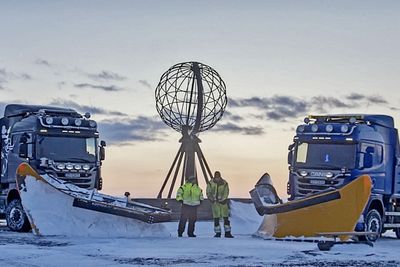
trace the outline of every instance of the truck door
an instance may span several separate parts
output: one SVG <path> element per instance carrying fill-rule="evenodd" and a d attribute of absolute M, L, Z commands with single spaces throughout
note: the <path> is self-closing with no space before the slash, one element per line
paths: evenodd
<path fill-rule="evenodd" d="M 8 182 L 13 183 L 11 182 L 15 182 L 15 175 L 17 168 L 22 162 L 26 162 L 26 160 L 22 158 L 19 157 L 20 137 L 21 139 L 22 134 L 16 134 L 12 135 L 12 144 L 13 148 L 11 152 L 10 150 L 8 164 Z M 29 136 L 28 140 L 31 140 L 31 135 L 29 134 L 25 134 L 25 135 Z"/>
<path fill-rule="evenodd" d="M 362 142 L 360 149 L 360 169 L 362 169 L 362 173 L 367 174 L 371 177 L 373 184 L 373 192 L 378 193 L 384 194 L 386 189 L 392 190 L 387 188 L 386 181 L 387 181 L 386 177 L 388 174 L 384 164 L 383 163 L 384 158 L 383 151 L 383 145 L 374 143 Z"/>
<path fill-rule="evenodd" d="M 393 176 L 394 178 L 394 187 L 393 189 L 395 196 L 396 194 L 399 199 L 400 195 L 400 146 L 397 131 L 396 134 L 396 138 L 397 140 L 395 156 L 395 172 Z"/>

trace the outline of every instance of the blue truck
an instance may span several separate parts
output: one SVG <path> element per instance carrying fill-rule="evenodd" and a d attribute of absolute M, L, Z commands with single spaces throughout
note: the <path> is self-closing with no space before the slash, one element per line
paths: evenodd
<path fill-rule="evenodd" d="M 99 141 L 99 135 L 96 122 L 90 119 L 90 114 L 81 115 L 73 109 L 47 106 L 12 104 L 5 106 L 4 117 L 0 119 L 1 137 L 0 148 L 1 152 L 0 179 L 0 217 L 6 218 L 8 227 L 14 231 L 30 231 L 30 225 L 22 206 L 16 184 L 16 169 L 22 162 L 27 162 L 40 174 L 50 174 L 54 177 L 73 183 L 82 188 L 91 189 L 95 188 L 99 190 L 102 188 L 101 166 L 105 156 L 105 141 Z"/>
<path fill-rule="evenodd" d="M 291 200 L 300 198 L 326 190 L 340 187 L 361 175 L 368 174 L 372 179 L 373 187 L 370 199 L 356 227 L 357 231 L 371 231 L 379 233 L 392 229 L 400 239 L 400 151 L 398 131 L 395 127 L 393 118 L 385 115 L 347 114 L 349 115 L 342 115 L 307 116 L 304 120 L 304 124 L 298 125 L 293 142 L 289 147 L 288 159 L 289 169 L 289 180 L 287 188 L 287 192 Z M 378 234 L 370 238 L 378 238 Z"/>

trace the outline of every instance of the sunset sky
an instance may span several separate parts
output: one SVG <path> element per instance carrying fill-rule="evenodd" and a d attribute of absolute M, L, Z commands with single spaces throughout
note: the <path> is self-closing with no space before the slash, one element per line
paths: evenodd
<path fill-rule="evenodd" d="M 162 122 L 155 108 L 154 91 L 162 73 L 177 62 L 198 61 L 213 67 L 226 83 L 229 100 L 225 115 L 215 127 L 200 135 L 202 149 L 213 171 L 218 169 L 230 183 L 231 197 L 249 197 L 248 192 L 264 172 L 270 173 L 280 195 L 285 196 L 288 176 L 287 147 L 292 141 L 295 127 L 309 114 L 334 113 L 379 113 L 391 115 L 399 126 L 400 94 L 400 1 L 224 1 L 0 1 L 0 113 L 10 103 L 44 104 L 70 107 L 82 112 L 90 111 L 99 124 L 101 138 L 107 141 L 107 158 L 103 165 L 104 192 L 118 194 L 129 190 L 133 197 L 155 197 L 179 147 L 180 135 Z"/>

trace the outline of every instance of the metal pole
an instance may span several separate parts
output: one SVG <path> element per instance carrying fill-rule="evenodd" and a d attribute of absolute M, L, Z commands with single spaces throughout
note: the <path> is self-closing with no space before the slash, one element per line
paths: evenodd
<path fill-rule="evenodd" d="M 198 143 L 197 142 L 197 146 L 196 148 L 202 159 L 207 170 L 211 180 L 212 176 L 213 177 L 212 173 L 208 164 L 200 147 Z"/>
<path fill-rule="evenodd" d="M 162 198 L 162 194 L 168 181 L 173 170 L 179 156 L 182 151 L 182 143 L 177 153 L 173 162 L 165 179 L 161 188 L 157 197 L 158 198 Z"/>
<path fill-rule="evenodd" d="M 175 171 L 173 179 L 171 183 L 170 189 L 168 194 L 168 198 L 171 198 L 172 193 L 174 185 L 175 185 L 176 180 L 180 167 L 182 160 L 182 159 L 184 152 L 181 152 L 179 158 L 178 163 L 176 168 Z"/>

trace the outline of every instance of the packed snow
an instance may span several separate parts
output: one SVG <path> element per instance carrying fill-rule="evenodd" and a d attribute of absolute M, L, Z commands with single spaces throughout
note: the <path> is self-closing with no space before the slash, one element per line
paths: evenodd
<path fill-rule="evenodd" d="M 164 237 L 169 236 L 169 233 L 164 225 L 160 224 L 148 224 L 140 221 L 90 210 L 73 207 L 73 202 L 74 198 L 38 180 L 31 176 L 27 176 L 25 180 L 26 191 L 21 191 L 22 203 L 25 210 L 30 217 L 36 227 L 34 231 L 41 235 L 63 235 L 71 237 L 123 237 L 127 238 L 140 237 Z"/>
<path fill-rule="evenodd" d="M 130 238 L 102 238 L 67 236 L 55 236 L 39 237 L 29 233 L 16 233 L 8 231 L 5 227 L 0 227 L 0 266 L 144 266 L 271 266 L 400 266 L 400 240 L 396 240 L 392 232 L 386 234 L 371 247 L 363 244 L 335 245 L 330 251 L 324 252 L 318 250 L 316 243 L 267 240 L 253 236 L 262 221 L 262 217 L 257 214 L 252 204 L 247 204 L 231 202 L 232 214 L 231 220 L 234 239 L 220 238 L 213 238 L 213 225 L 211 221 L 196 223 L 196 230 L 197 238 L 177 237 L 177 222 L 162 223 L 169 236 L 160 237 Z"/>

